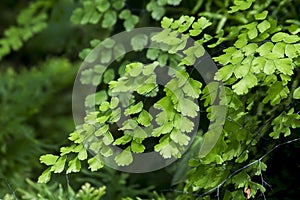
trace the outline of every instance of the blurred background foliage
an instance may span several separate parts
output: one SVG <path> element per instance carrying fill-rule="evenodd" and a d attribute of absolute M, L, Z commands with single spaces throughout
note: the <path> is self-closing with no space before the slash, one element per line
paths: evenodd
<path fill-rule="evenodd" d="M 85 169 L 79 174 L 66 176 L 58 174 L 49 185 L 35 183 L 43 168 L 39 161 L 40 156 L 48 152 L 57 152 L 59 147 L 68 144 L 68 135 L 74 128 L 72 113 L 72 88 L 80 62 L 78 55 L 81 50 L 89 46 L 90 40 L 96 38 L 101 40 L 110 34 L 124 30 L 122 26 L 116 26 L 116 30 L 106 29 L 93 25 L 79 26 L 71 22 L 70 18 L 75 8 L 80 6 L 80 2 L 70 0 L 50 1 L 35 1 L 5 0 L 0 2 L 0 59 L 0 116 L 0 199 L 14 199 L 18 198 L 25 199 L 100 199 L 100 196 L 94 197 L 83 197 L 77 194 L 86 182 L 90 182 L 94 187 L 101 188 L 105 187 L 105 199 L 120 199 L 127 196 L 142 196 L 147 197 L 152 196 L 153 185 L 157 184 L 161 189 L 168 185 L 171 177 L 168 173 L 162 172 L 130 177 L 129 174 L 123 173 L 107 168 L 100 172 L 92 173 Z M 23 38 L 25 27 L 30 25 L 21 25 L 18 20 L 22 14 L 29 15 L 31 11 L 34 14 L 27 19 L 31 20 L 40 15 L 45 14 L 46 18 L 36 24 L 46 24 L 30 34 L 28 38 Z M 6 48 L 5 41 L 12 42 L 9 52 Z M 13 28 L 19 29 L 17 31 L 7 32 Z M 136 6 L 135 1 L 129 4 Z M 17 45 L 20 39 L 21 44 Z M 28 29 L 32 31 L 32 26 Z"/>
<path fill-rule="evenodd" d="M 80 16 L 80 9 L 92 9 L 87 2 L 96 2 L 98 1 L 48 0 L 33 1 L 17 0 L 2 0 L 0 4 L 0 66 L 0 199 L 81 199 L 86 200 L 95 199 L 130 199 L 138 196 L 144 199 L 175 199 L 177 195 L 183 193 L 171 184 L 181 182 L 185 178 L 180 171 L 182 163 L 178 162 L 165 169 L 145 174 L 129 174 L 106 168 L 94 173 L 84 169 L 80 173 L 68 175 L 60 174 L 54 176 L 49 184 L 40 184 L 36 183 L 38 177 L 44 169 L 38 160 L 41 155 L 49 152 L 57 153 L 60 146 L 68 144 L 67 136 L 74 128 L 71 103 L 73 82 L 80 64 L 79 54 L 81 50 L 90 46 L 90 41 L 95 38 L 102 40 L 108 36 L 134 27 L 155 26 L 160 26 L 160 21 L 163 16 L 177 18 L 183 15 L 206 16 L 213 24 L 209 30 L 212 34 L 223 34 L 221 28 L 229 34 L 231 30 L 225 28 L 247 20 L 243 14 L 228 15 L 227 10 L 232 1 L 174 0 L 152 0 L 148 1 L 124 0 L 108 1 L 116 7 L 109 8 L 101 7 L 104 13 L 99 12 L 99 16 L 95 15 L 95 19 Z M 267 191 L 268 199 L 292 199 L 299 194 L 299 181 L 295 175 L 299 173 L 299 143 L 290 145 L 285 150 L 277 149 L 268 161 L 268 169 L 264 177 L 273 189 Z M 296 29 L 300 26 L 299 12 L 300 2 L 289 0 L 261 0 L 262 3 L 281 24 L 295 25 Z M 119 13 L 125 9 L 129 10 L 136 18 L 117 19 L 113 13 Z M 216 55 L 232 41 L 228 40 L 216 48 L 208 50 L 212 54 Z M 82 167 L 87 170 L 87 165 Z"/>

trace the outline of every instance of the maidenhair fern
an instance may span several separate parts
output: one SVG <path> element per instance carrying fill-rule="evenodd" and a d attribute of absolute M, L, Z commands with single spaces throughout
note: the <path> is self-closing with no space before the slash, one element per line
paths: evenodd
<path fill-rule="evenodd" d="M 151 0 L 147 5 L 146 7 L 147 11 L 151 12 L 151 17 L 156 20 L 159 20 L 165 15 L 166 11 L 166 6 L 170 5 L 173 6 L 178 6 L 181 2 L 183 0 Z"/>
<path fill-rule="evenodd" d="M 124 9 L 125 4 L 125 0 L 113 0 L 115 1 L 107 0 L 92 0 L 94 1 L 86 0 L 80 1 L 81 6 L 75 9 L 71 17 L 71 21 L 75 24 L 85 25 L 88 24 L 96 24 L 101 22 L 101 27 L 106 29 L 111 28 L 116 24 L 118 18 L 125 21 L 123 23 L 125 28 L 127 31 L 132 30 L 139 21 L 139 17 L 131 13 L 131 11 L 127 9 Z"/>
<path fill-rule="evenodd" d="M 31 180 L 27 179 L 26 182 L 27 180 L 28 185 L 32 186 L 32 190 L 26 190 L 20 189 L 18 192 L 24 200 L 40 199 L 59 200 L 69 199 L 76 200 L 99 200 L 105 195 L 106 191 L 106 187 L 104 186 L 97 188 L 96 188 L 90 185 L 92 184 L 87 183 L 83 184 L 80 189 L 76 192 L 74 190 L 70 185 L 66 188 L 65 188 L 61 185 L 56 183 L 51 185 L 42 184 L 38 184 L 31 181 Z"/>
<path fill-rule="evenodd" d="M 82 126 L 78 127 L 76 131 L 70 135 L 70 140 L 78 144 L 70 147 L 65 147 L 61 148 L 61 157 L 49 154 L 41 157 L 41 162 L 51 167 L 40 177 L 40 181 L 48 181 L 50 177 L 50 172 L 60 173 L 66 164 L 67 154 L 73 152 L 78 154 L 68 162 L 68 166 L 67 173 L 80 171 L 81 165 L 81 161 L 87 159 L 87 153 L 86 148 L 96 154 L 88 162 L 92 171 L 96 170 L 103 166 L 101 157 L 108 157 L 115 156 L 114 160 L 118 165 L 123 166 L 131 164 L 133 160 L 131 153 L 143 153 L 146 148 L 142 141 L 149 137 L 159 137 L 160 139 L 158 144 L 154 146 L 155 151 L 159 152 L 164 158 L 181 157 L 182 151 L 191 139 L 186 133 L 190 133 L 193 129 L 194 123 L 188 118 L 194 118 L 198 115 L 199 107 L 194 101 L 198 98 L 201 91 L 201 83 L 193 79 L 183 70 L 176 72 L 175 77 L 167 83 L 164 90 L 166 95 L 153 105 L 153 107 L 161 111 L 154 117 L 145 109 L 142 101 L 137 102 L 130 95 L 135 92 L 145 97 L 157 96 L 158 86 L 156 82 L 156 75 L 154 71 L 158 67 L 158 62 L 152 64 L 144 65 L 141 63 L 132 63 L 126 66 L 124 75 L 116 81 L 109 82 L 109 89 L 108 93 L 111 98 L 108 102 L 104 99 L 95 103 L 99 105 L 99 110 L 88 113 Z M 119 130 L 123 131 L 124 135 L 116 139 L 110 131 L 110 126 L 115 123 L 121 124 Z M 130 145 L 116 156 L 110 145 Z M 122 119 L 128 117 L 135 114 L 137 117 Z M 153 120 L 158 126 L 153 128 Z M 124 112 L 121 122 L 120 119 Z"/>
<path fill-rule="evenodd" d="M 221 188 L 226 188 L 221 192 L 225 199 L 244 199 L 244 195 L 255 198 L 266 190 L 262 175 L 267 168 L 265 159 L 278 145 L 262 156 L 261 137 L 268 137 L 273 140 L 282 137 L 294 137 L 295 129 L 300 128 L 299 101 L 300 96 L 299 81 L 300 38 L 296 26 L 279 25 L 278 21 L 267 7 L 269 3 L 262 3 L 251 0 L 243 0 L 226 1 L 226 8 L 222 8 L 223 16 L 219 16 L 212 13 L 201 13 L 199 18 L 184 15 L 176 19 L 163 17 L 166 5 L 179 5 L 182 1 L 159 1 L 151 0 L 147 5 L 147 9 L 155 20 L 161 20 L 162 31 L 149 38 L 144 33 L 130 38 L 130 45 L 136 53 L 142 52 L 150 38 L 156 48 L 150 48 L 144 51 L 148 62 L 129 62 L 122 60 L 125 48 L 109 38 L 101 42 L 104 48 L 99 51 L 100 63 L 81 72 L 80 77 L 81 83 L 96 86 L 102 85 L 99 90 L 87 96 L 85 102 L 87 112 L 84 120 L 69 137 L 72 145 L 60 148 L 60 155 L 47 154 L 41 157 L 40 161 L 49 167 L 40 177 L 38 182 L 49 182 L 52 173 L 61 173 L 64 169 L 68 173 L 80 171 L 82 162 L 86 160 L 92 172 L 104 167 L 104 160 L 108 158 L 119 167 L 130 166 L 134 161 L 134 155 L 150 151 L 145 141 L 149 138 L 154 138 L 156 142 L 153 146 L 153 150 L 166 160 L 170 158 L 180 158 L 192 139 L 192 134 L 199 126 L 194 122 L 202 108 L 211 124 L 204 128 L 205 133 L 199 137 L 204 141 L 197 148 L 198 153 L 188 162 L 191 168 L 183 185 L 183 193 L 177 199 L 188 199 L 193 197 L 209 199 L 212 192 L 216 191 L 219 199 Z M 76 24 L 101 23 L 102 28 L 112 28 L 118 17 L 122 19 L 126 30 L 131 30 L 139 20 L 126 9 L 116 8 L 110 1 L 82 1 L 83 7 L 74 11 L 72 19 Z M 214 51 L 222 45 L 227 46 L 215 54 L 213 59 L 219 68 L 216 74 L 205 74 L 201 79 L 194 71 L 199 61 L 207 53 L 204 48 Z M 92 63 L 97 59 L 91 54 L 91 49 L 86 49 L 79 55 Z M 112 57 L 118 57 L 116 69 L 106 69 L 104 65 L 110 62 Z M 158 82 L 159 70 L 165 70 L 165 83 L 162 87 Z M 148 107 L 147 100 L 151 101 L 156 114 Z M 100 40 L 91 40 L 91 46 L 96 47 Z M 211 77 L 209 82 L 205 81 L 206 76 Z M 256 182 L 258 176 L 262 182 Z M 170 66 L 166 71 L 165 64 Z M 218 138 L 215 145 L 213 140 Z M 191 42 L 190 38 L 196 39 Z"/>

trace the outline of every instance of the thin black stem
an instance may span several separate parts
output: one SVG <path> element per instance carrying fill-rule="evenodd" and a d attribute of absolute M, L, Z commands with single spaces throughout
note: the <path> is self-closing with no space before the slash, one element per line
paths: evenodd
<path fill-rule="evenodd" d="M 67 199 L 70 200 L 70 196 L 69 192 L 70 184 L 68 175 L 66 172 L 66 177 L 67 191 Z"/>
<path fill-rule="evenodd" d="M 7 186 L 9 191 L 13 196 L 15 200 L 19 200 L 18 199 L 15 193 L 15 189 L 14 191 L 6 178 L 4 178 L 0 177 L 0 180 L 3 180 Z"/>
<path fill-rule="evenodd" d="M 255 160 L 252 162 L 246 165 L 241 168 L 238 169 L 232 173 L 225 179 L 219 184 L 215 187 L 202 194 L 197 196 L 198 197 L 197 199 L 211 193 L 212 192 L 216 190 L 218 191 L 228 180 L 238 173 L 246 169 L 255 164 L 260 162 L 267 156 L 275 150 L 280 147 L 294 142 L 300 141 L 300 138 L 295 138 L 297 139 L 290 140 L 286 142 L 279 144 L 274 147 L 261 157 L 259 159 Z"/>

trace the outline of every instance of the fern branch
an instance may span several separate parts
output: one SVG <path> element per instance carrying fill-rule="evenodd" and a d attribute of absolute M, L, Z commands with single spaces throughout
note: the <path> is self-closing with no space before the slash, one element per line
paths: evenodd
<path fill-rule="evenodd" d="M 213 192 L 217 190 L 221 187 L 230 179 L 235 175 L 240 172 L 248 168 L 257 163 L 261 162 L 261 161 L 275 150 L 280 147 L 285 145 L 290 144 L 294 142 L 300 141 L 300 138 L 295 138 L 297 139 L 290 140 L 286 142 L 279 144 L 274 147 L 265 154 L 258 159 L 238 169 L 232 173 L 225 179 L 215 187 L 200 195 L 194 195 L 197 196 L 197 200 L 198 199 Z"/>

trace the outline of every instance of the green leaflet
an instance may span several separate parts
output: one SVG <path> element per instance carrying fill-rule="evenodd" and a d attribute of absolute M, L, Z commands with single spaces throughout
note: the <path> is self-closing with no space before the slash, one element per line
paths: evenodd
<path fill-rule="evenodd" d="M 266 103 L 270 101 L 270 104 L 274 106 L 275 105 L 279 104 L 283 98 L 284 99 L 287 98 L 289 91 L 288 87 L 283 85 L 282 82 L 276 81 L 278 82 L 276 82 L 270 86 L 270 87 L 267 91 L 267 96 L 263 99 L 263 103 Z"/>
<path fill-rule="evenodd" d="M 159 101 L 154 104 L 154 108 L 161 110 L 164 110 L 168 112 L 172 112 L 174 109 L 174 107 L 172 105 L 172 101 L 170 97 L 168 96 L 164 96 L 166 97 L 161 98 Z"/>
<path fill-rule="evenodd" d="M 70 140 L 74 142 L 75 143 L 81 143 L 82 141 L 82 139 L 80 135 L 80 131 L 78 130 L 76 130 L 70 134 L 68 138 Z"/>
<path fill-rule="evenodd" d="M 192 24 L 195 18 L 194 17 L 186 16 L 181 16 L 179 19 L 174 21 L 171 26 L 172 29 L 176 29 L 181 33 L 187 31 L 188 29 Z"/>
<path fill-rule="evenodd" d="M 276 65 L 277 70 L 284 74 L 291 75 L 293 74 L 293 71 L 294 67 L 291 59 L 285 58 L 281 58 L 283 59 L 278 59 L 274 61 L 275 67 Z"/>
<path fill-rule="evenodd" d="M 103 112 L 108 111 L 110 107 L 109 102 L 105 101 L 104 102 L 103 101 L 99 107 L 99 110 Z"/>
<path fill-rule="evenodd" d="M 96 1 L 98 2 L 96 7 L 98 11 L 103 12 L 107 11 L 110 6 L 110 2 L 107 0 L 99 0 L 101 1 Z"/>
<path fill-rule="evenodd" d="M 186 135 L 182 133 L 177 129 L 173 129 L 170 135 L 170 137 L 174 142 L 179 144 L 180 145 L 187 145 L 190 140 L 190 138 Z"/>
<path fill-rule="evenodd" d="M 195 63 L 196 59 L 202 57 L 204 55 L 205 51 L 204 47 L 200 44 L 199 43 L 195 43 L 194 46 L 187 48 L 189 49 L 184 50 L 184 52 L 186 55 L 183 60 L 178 64 L 180 65 L 193 65 Z"/>
<path fill-rule="evenodd" d="M 53 171 L 55 173 L 60 173 L 64 170 L 67 157 L 68 156 L 63 156 L 61 157 L 57 160 L 55 164 L 53 164 L 52 168 L 51 166 L 51 171 Z"/>
<path fill-rule="evenodd" d="M 170 120 L 172 120 L 174 116 L 175 112 L 173 112 L 173 110 L 170 112 L 168 112 L 164 110 L 165 111 L 163 111 L 156 115 L 156 119 L 155 120 L 158 125 L 162 125 L 169 121 Z"/>
<path fill-rule="evenodd" d="M 93 69 L 87 69 L 89 70 L 84 70 L 81 74 L 80 81 L 84 84 L 88 84 L 93 83 L 91 84 L 96 85 L 100 83 L 101 81 L 101 75 L 97 74 L 96 77 Z"/>
<path fill-rule="evenodd" d="M 189 99 L 180 99 L 178 104 L 177 105 L 175 109 L 180 112 L 181 112 L 183 116 L 196 117 L 198 113 L 199 109 L 198 105 L 191 100 Z"/>
<path fill-rule="evenodd" d="M 138 51 L 140 51 L 144 49 L 144 48 L 148 43 L 148 36 L 144 34 L 140 34 L 138 35 L 137 35 L 132 38 L 131 39 L 131 43 L 133 50 Z"/>
<path fill-rule="evenodd" d="M 161 21 L 161 27 L 165 29 L 168 29 L 171 25 L 173 23 L 174 19 L 170 18 L 169 18 L 165 16 L 165 18 L 164 16 L 162 20 Z"/>
<path fill-rule="evenodd" d="M 107 157 L 111 156 L 112 155 L 113 155 L 112 149 L 108 146 L 104 146 L 102 147 L 100 152 L 102 156 Z"/>
<path fill-rule="evenodd" d="M 103 91 L 100 91 L 96 93 L 88 95 L 85 100 L 85 106 L 88 107 L 94 107 L 95 105 L 99 105 L 105 101 L 106 99 L 107 101 L 107 96 L 106 91 L 102 90 Z"/>
<path fill-rule="evenodd" d="M 128 31 L 132 30 L 139 21 L 139 17 L 135 15 L 134 15 L 128 10 L 126 9 L 122 11 L 119 15 L 120 19 L 124 19 L 124 26 L 126 30 L 127 31 Z"/>
<path fill-rule="evenodd" d="M 294 43 L 299 41 L 300 39 L 300 37 L 296 35 L 290 35 L 286 33 L 282 32 L 277 32 L 279 33 L 274 34 L 271 39 L 274 42 L 278 42 L 282 41 L 286 43 Z"/>
<path fill-rule="evenodd" d="M 107 84 L 111 81 L 114 80 L 115 76 L 114 70 L 113 69 L 109 69 L 105 71 L 103 75 L 103 82 Z"/>
<path fill-rule="evenodd" d="M 130 74 L 130 76 L 135 77 L 137 77 L 141 72 L 142 74 L 143 64 L 141 63 L 132 63 L 128 65 L 127 65 L 125 69 L 126 72 Z"/>
<path fill-rule="evenodd" d="M 185 48 L 188 37 L 188 34 L 180 34 L 180 32 L 176 30 L 168 29 L 164 29 L 164 30 L 156 34 L 151 38 L 153 42 L 156 42 L 153 44 L 159 45 L 160 48 L 159 49 L 163 51 L 167 51 L 170 54 L 174 54 L 181 50 L 183 50 Z M 161 64 L 159 65 L 163 65 L 167 64 L 165 62 L 170 55 L 166 54 L 162 54 L 157 61 Z M 171 24 L 172 28 L 176 29 L 180 28 L 178 27 L 173 28 L 175 22 Z M 178 26 L 181 23 L 177 23 Z"/>
<path fill-rule="evenodd" d="M 249 9 L 254 1 L 255 0 L 240 1 L 242 0 L 234 0 L 234 4 L 236 5 L 230 7 L 231 9 L 231 10 L 227 12 L 232 13 L 239 11 L 240 10 L 245 10 Z"/>
<path fill-rule="evenodd" d="M 150 113 L 149 114 L 146 110 L 142 110 L 138 117 L 137 122 L 141 124 L 142 125 L 147 127 L 151 125 L 151 122 L 153 118 Z"/>
<path fill-rule="evenodd" d="M 239 188 L 244 187 L 244 185 L 246 185 L 250 180 L 250 176 L 246 173 L 244 172 L 240 172 L 242 173 L 239 173 L 233 177 L 233 179 L 235 183 L 235 185 Z"/>
<path fill-rule="evenodd" d="M 104 28 L 109 28 L 111 27 L 116 23 L 117 19 L 117 15 L 115 11 L 110 10 L 106 12 L 105 13 L 103 17 L 102 26 Z"/>
<path fill-rule="evenodd" d="M 111 61 L 112 57 L 112 51 L 111 53 L 110 49 L 103 49 L 100 53 L 101 62 L 104 63 L 109 63 Z"/>
<path fill-rule="evenodd" d="M 145 146 L 143 144 L 139 143 L 134 140 L 131 142 L 131 148 L 132 152 L 137 153 L 143 153 L 145 149 Z"/>
<path fill-rule="evenodd" d="M 221 80 L 225 82 L 226 81 L 233 75 L 233 71 L 234 69 L 233 65 L 227 65 L 223 67 L 219 70 L 218 71 L 215 77 L 216 80 Z"/>
<path fill-rule="evenodd" d="M 224 65 L 228 64 L 231 60 L 232 55 L 237 49 L 234 47 L 230 47 L 228 48 L 224 50 L 222 50 L 226 53 L 224 54 L 214 58 L 214 60 L 219 62 L 220 63 Z"/>
<path fill-rule="evenodd" d="M 271 27 L 271 25 L 268 20 L 265 20 L 263 21 L 257 25 L 257 29 L 262 33 L 263 33 Z"/>
<path fill-rule="evenodd" d="M 117 107 L 119 103 L 119 99 L 116 97 L 112 97 L 111 100 L 110 105 L 110 109 L 114 109 L 117 108 Z"/>
<path fill-rule="evenodd" d="M 287 112 L 289 113 L 283 112 L 277 117 L 272 121 L 273 128 L 273 132 L 269 134 L 269 135 L 275 139 L 278 139 L 281 133 L 284 133 L 284 137 L 286 137 L 290 135 L 291 133 L 291 128 L 295 129 L 300 127 L 300 115 L 296 113 L 294 113 L 294 108 L 291 109 Z"/>
<path fill-rule="evenodd" d="M 295 45 L 291 44 L 286 44 L 285 53 L 286 56 L 290 58 L 294 58 L 297 57 L 297 48 L 296 50 Z"/>
<path fill-rule="evenodd" d="M 275 64 L 273 60 L 266 60 L 263 70 L 265 74 L 266 73 L 268 75 L 270 75 L 274 73 L 276 68 Z"/>
<path fill-rule="evenodd" d="M 266 11 L 265 9 L 264 11 L 255 15 L 255 19 L 258 20 L 263 20 L 267 17 L 268 13 L 267 9 Z"/>
<path fill-rule="evenodd" d="M 9 54 L 12 50 L 16 51 L 20 49 L 23 45 L 23 43 L 30 39 L 36 34 L 44 30 L 47 26 L 48 15 L 47 14 L 51 7 L 51 3 L 47 1 L 42 2 L 31 2 L 27 7 L 23 9 L 17 17 L 17 26 L 11 26 L 4 31 L 3 38 L 0 39 L 0 60 L 5 56 Z"/>
<path fill-rule="evenodd" d="M 155 61 L 154 63 L 144 66 L 143 73 L 143 74 L 147 76 L 153 74 L 155 69 L 156 69 L 159 64 L 159 63 Z M 157 83 L 155 82 L 157 81 L 153 82 L 153 83 Z"/>
<path fill-rule="evenodd" d="M 258 47 L 259 46 L 255 43 L 249 43 L 249 44 L 245 46 L 241 49 L 245 54 L 246 56 L 250 56 L 251 54 L 255 53 L 255 52 Z"/>
<path fill-rule="evenodd" d="M 126 132 L 125 130 L 124 135 L 123 136 L 115 140 L 113 144 L 116 145 L 122 145 L 126 144 L 132 140 L 132 136 L 127 134 L 125 134 Z"/>
<path fill-rule="evenodd" d="M 103 163 L 98 156 L 95 156 L 93 157 L 88 160 L 89 168 L 91 171 L 96 171 L 103 167 L 104 165 Z"/>
<path fill-rule="evenodd" d="M 113 0 L 112 6 L 117 10 L 119 10 L 123 8 L 125 4 L 125 0 L 115 0 L 114 2 Z"/>
<path fill-rule="evenodd" d="M 38 183 L 46 183 L 50 181 L 51 177 L 51 167 L 48 168 L 44 171 L 43 172 L 39 177 L 38 179 Z"/>
<path fill-rule="evenodd" d="M 55 164 L 58 158 L 59 157 L 51 154 L 47 154 L 40 157 L 40 162 L 45 164 L 49 166 L 50 165 L 51 165 Z"/>
<path fill-rule="evenodd" d="M 137 121 L 134 119 L 129 119 L 125 121 L 124 121 L 122 125 L 124 125 L 120 128 L 118 129 L 122 130 L 131 130 L 135 129 L 138 125 Z"/>
<path fill-rule="evenodd" d="M 242 79 L 237 83 L 232 86 L 232 88 L 236 94 L 240 95 L 248 93 L 249 89 L 252 88 L 258 84 L 257 79 L 253 74 L 250 73 L 248 74 Z"/>
<path fill-rule="evenodd" d="M 171 122 L 165 122 L 167 123 L 163 123 L 159 125 L 163 125 L 159 127 L 154 129 L 152 133 L 152 136 L 157 137 L 158 137 L 163 134 L 170 133 L 172 131 L 173 127 L 173 123 Z"/>
<path fill-rule="evenodd" d="M 147 11 L 151 12 L 151 17 L 156 20 L 160 20 L 164 15 L 166 11 L 165 7 L 168 3 L 168 5 L 177 6 L 181 3 L 182 0 L 161 0 L 155 1 L 157 0 L 151 0 L 147 5 L 146 7 Z"/>
<path fill-rule="evenodd" d="M 272 48 L 272 53 L 276 54 L 278 58 L 282 58 L 284 57 L 286 44 L 283 42 L 279 42 L 275 44 L 273 50 Z"/>
<path fill-rule="evenodd" d="M 197 21 L 193 23 L 192 28 L 189 32 L 191 36 L 197 36 L 206 28 L 212 25 L 212 24 L 209 20 L 204 17 L 202 17 L 197 20 Z"/>
<path fill-rule="evenodd" d="M 120 166 L 126 166 L 130 164 L 130 162 L 131 164 L 133 160 L 132 153 L 130 151 L 130 147 L 128 147 L 115 157 L 115 159 L 116 163 Z"/>
<path fill-rule="evenodd" d="M 218 93 L 219 83 L 214 81 L 215 82 L 211 82 L 207 85 L 205 87 L 203 91 L 203 97 L 202 95 L 201 100 L 205 100 L 204 106 L 205 105 L 206 106 L 210 105 L 214 103 L 218 95 Z"/>
<path fill-rule="evenodd" d="M 79 159 L 77 158 L 79 157 L 75 157 L 75 158 L 70 161 L 69 160 L 68 168 L 66 173 L 77 172 L 79 172 L 81 168 L 81 163 Z"/>
<path fill-rule="evenodd" d="M 135 128 L 133 132 L 133 138 L 136 139 L 143 139 L 147 138 L 147 134 L 144 129 L 139 126 Z"/>
<path fill-rule="evenodd" d="M 147 51 L 146 57 L 151 60 L 156 60 L 158 58 L 159 54 L 160 54 L 159 49 L 151 48 L 150 47 Z"/>
<path fill-rule="evenodd" d="M 106 145 L 110 145 L 114 140 L 114 139 L 112 135 L 112 134 L 108 131 L 104 133 L 103 138 L 103 143 Z"/>
<path fill-rule="evenodd" d="M 122 59 L 126 51 L 125 52 L 125 47 L 121 44 L 117 44 L 113 46 L 113 55 L 116 60 L 118 60 Z"/>
<path fill-rule="evenodd" d="M 75 144 L 74 144 L 68 147 L 61 147 L 60 151 L 60 153 L 61 151 L 60 156 L 63 156 L 70 153 L 71 151 L 72 153 L 75 147 Z"/>
<path fill-rule="evenodd" d="M 147 5 L 146 7 L 147 11 L 151 12 L 151 14 L 152 18 L 156 20 L 160 20 L 163 16 L 165 13 L 165 8 L 159 5 L 155 0 L 151 0 Z"/>
<path fill-rule="evenodd" d="M 121 108 L 118 108 L 114 110 L 111 112 L 110 122 L 114 123 L 120 120 L 121 116 Z"/>
<path fill-rule="evenodd" d="M 166 85 L 164 90 L 165 90 L 167 96 L 169 96 L 171 98 L 172 102 L 174 105 L 178 104 L 179 100 L 183 98 L 184 98 L 184 96 L 183 91 L 179 88 L 178 83 L 174 78 L 173 80 L 172 80 Z"/>
<path fill-rule="evenodd" d="M 81 148 L 77 151 L 76 151 L 76 147 L 74 150 L 75 151 L 73 152 L 78 152 L 78 158 L 79 160 L 83 160 L 87 159 L 87 152 L 84 146 L 83 145 L 79 145 L 80 147 Z"/>
<path fill-rule="evenodd" d="M 234 46 L 237 48 L 241 48 L 247 45 L 248 41 L 247 38 L 247 34 L 246 33 L 244 34 L 240 34 L 237 41 L 234 43 Z"/>
<path fill-rule="evenodd" d="M 127 116 L 132 115 L 130 114 L 135 114 L 141 112 L 143 107 L 143 103 L 141 101 L 136 104 L 131 106 L 125 110 L 124 115 Z"/>
<path fill-rule="evenodd" d="M 175 144 L 175 143 L 166 139 L 162 139 L 159 144 L 155 145 L 154 149 L 162 155 L 165 159 L 173 157 L 175 157 L 179 158 L 181 155 L 181 154 Z"/>
<path fill-rule="evenodd" d="M 167 3 L 170 5 L 176 6 L 180 4 L 182 0 L 167 0 Z"/>
<path fill-rule="evenodd" d="M 258 33 L 257 26 L 258 22 L 252 22 L 243 26 L 245 27 L 243 28 L 246 28 L 248 32 L 247 34 L 248 34 L 249 39 L 255 39 L 253 38 L 257 37 Z"/>
<path fill-rule="evenodd" d="M 122 10 L 122 11 L 119 15 L 120 19 L 128 19 L 131 15 L 131 14 L 130 10 L 126 9 Z"/>
<path fill-rule="evenodd" d="M 198 98 L 201 92 L 201 88 L 202 86 L 201 82 L 197 81 L 193 79 L 189 78 L 187 82 L 187 84 L 186 82 L 182 89 L 186 96 L 188 96 L 194 98 Z"/>
<path fill-rule="evenodd" d="M 235 66 L 234 71 L 233 71 L 236 78 L 242 78 L 244 77 L 249 73 L 251 65 L 249 64 L 251 63 L 245 63 L 247 64 L 243 64 L 237 65 Z"/>
<path fill-rule="evenodd" d="M 148 83 L 146 84 L 145 84 L 137 88 L 137 93 L 147 96 L 156 96 L 157 91 L 158 91 L 156 83 Z"/>
<path fill-rule="evenodd" d="M 300 87 L 298 87 L 298 88 L 294 90 L 293 97 L 295 99 L 300 99 Z"/>
<path fill-rule="evenodd" d="M 174 121 L 174 127 L 175 127 L 181 131 L 183 132 L 187 132 L 187 133 L 192 131 L 194 127 L 194 123 L 188 118 L 177 114 L 176 116 L 175 114 Z"/>

